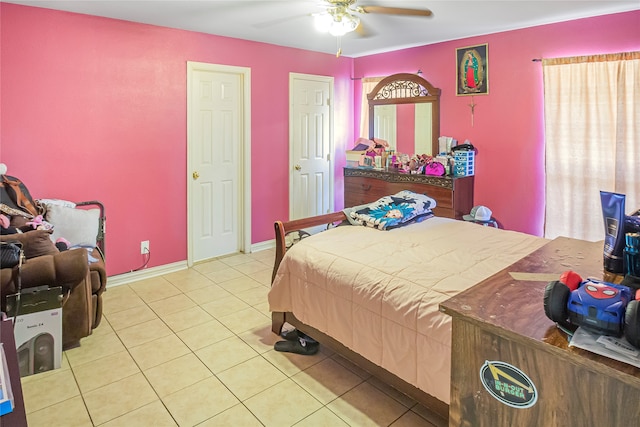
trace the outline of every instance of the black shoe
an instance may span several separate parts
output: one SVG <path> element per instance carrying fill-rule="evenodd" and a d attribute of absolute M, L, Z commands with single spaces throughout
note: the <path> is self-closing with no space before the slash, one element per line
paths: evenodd
<path fill-rule="evenodd" d="M 308 342 L 313 344 L 317 343 L 317 341 L 300 331 L 296 329 L 292 329 L 292 330 L 285 331 L 280 334 L 282 338 L 283 338 L 289 341 L 296 341 L 301 338 L 305 339 Z"/>
<path fill-rule="evenodd" d="M 305 355 L 312 355 L 318 352 L 319 348 L 319 342 L 308 342 L 303 338 L 299 338 L 294 341 L 279 341 L 274 344 L 274 350 L 281 352 L 288 352 Z"/>
<path fill-rule="evenodd" d="M 281 337 L 289 341 L 297 341 L 302 335 L 303 334 L 296 329 L 292 329 L 290 330 L 281 332 Z"/>

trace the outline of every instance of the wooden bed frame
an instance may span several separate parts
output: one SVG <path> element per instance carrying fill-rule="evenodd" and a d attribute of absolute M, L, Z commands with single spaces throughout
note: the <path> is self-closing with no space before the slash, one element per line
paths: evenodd
<path fill-rule="evenodd" d="M 397 390 L 405 394 L 420 403 L 440 418 L 438 420 L 429 420 L 436 425 L 447 425 L 448 419 L 449 405 L 410 384 L 351 350 L 333 338 L 300 321 L 291 312 L 272 312 L 272 332 L 279 335 L 285 322 L 304 332 L 332 350 L 388 384 Z M 276 251 L 275 262 L 272 277 L 272 282 L 287 249 L 286 237 L 288 233 L 308 228 L 326 225 L 331 226 L 346 221 L 346 216 L 342 211 L 328 214 L 286 222 L 275 221 Z"/>

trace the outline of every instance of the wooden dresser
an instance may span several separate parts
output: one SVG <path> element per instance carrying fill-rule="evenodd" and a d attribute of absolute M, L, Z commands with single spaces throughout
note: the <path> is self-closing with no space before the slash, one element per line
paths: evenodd
<path fill-rule="evenodd" d="M 393 194 L 403 190 L 408 190 L 418 193 L 426 194 L 436 200 L 437 204 L 433 214 L 443 217 L 462 219 L 463 215 L 468 214 L 473 206 L 474 177 L 441 177 L 393 172 L 383 170 L 352 168 L 344 168 L 344 207 L 351 207 L 373 202 L 382 197 Z"/>
<path fill-rule="evenodd" d="M 552 241 L 533 253 L 467 290 L 442 303 L 439 309 L 452 317 L 451 400 L 449 414 L 449 427 L 539 427 L 543 426 L 618 427 L 638 426 L 640 418 L 640 368 L 569 346 L 566 337 L 544 313 L 543 297 L 546 284 L 566 270 L 572 269 L 584 277 L 600 278 L 609 281 L 617 280 L 602 270 L 603 243 L 583 241 L 560 237 Z M 527 381 L 513 373 L 513 366 L 527 376 Z"/>

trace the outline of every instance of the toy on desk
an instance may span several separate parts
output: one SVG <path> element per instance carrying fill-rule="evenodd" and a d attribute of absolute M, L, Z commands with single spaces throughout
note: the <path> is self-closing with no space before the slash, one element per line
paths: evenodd
<path fill-rule="evenodd" d="M 625 338 L 636 348 L 640 348 L 640 292 L 635 292 L 640 286 L 632 281 L 625 281 L 632 286 L 617 284 L 591 279 L 584 280 L 576 273 L 572 271 L 566 271 L 560 276 L 560 280 L 551 282 L 547 284 L 544 295 L 544 309 L 546 316 L 561 327 L 568 328 L 572 326 L 583 327 L 595 333 L 620 337 L 624 334 Z"/>

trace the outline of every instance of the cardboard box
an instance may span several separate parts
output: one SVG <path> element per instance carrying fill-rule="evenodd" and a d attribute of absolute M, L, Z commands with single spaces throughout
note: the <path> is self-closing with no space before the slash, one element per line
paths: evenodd
<path fill-rule="evenodd" d="M 62 355 L 62 287 L 56 287 L 50 288 L 46 286 L 24 290 L 18 299 L 18 294 L 7 295 L 7 313 L 14 321 L 14 333 L 17 350 L 19 370 L 21 377 L 60 368 Z"/>
<path fill-rule="evenodd" d="M 361 158 L 365 155 L 366 151 L 359 151 L 347 150 L 346 153 L 346 160 L 349 161 L 357 161 L 359 162 Z"/>

